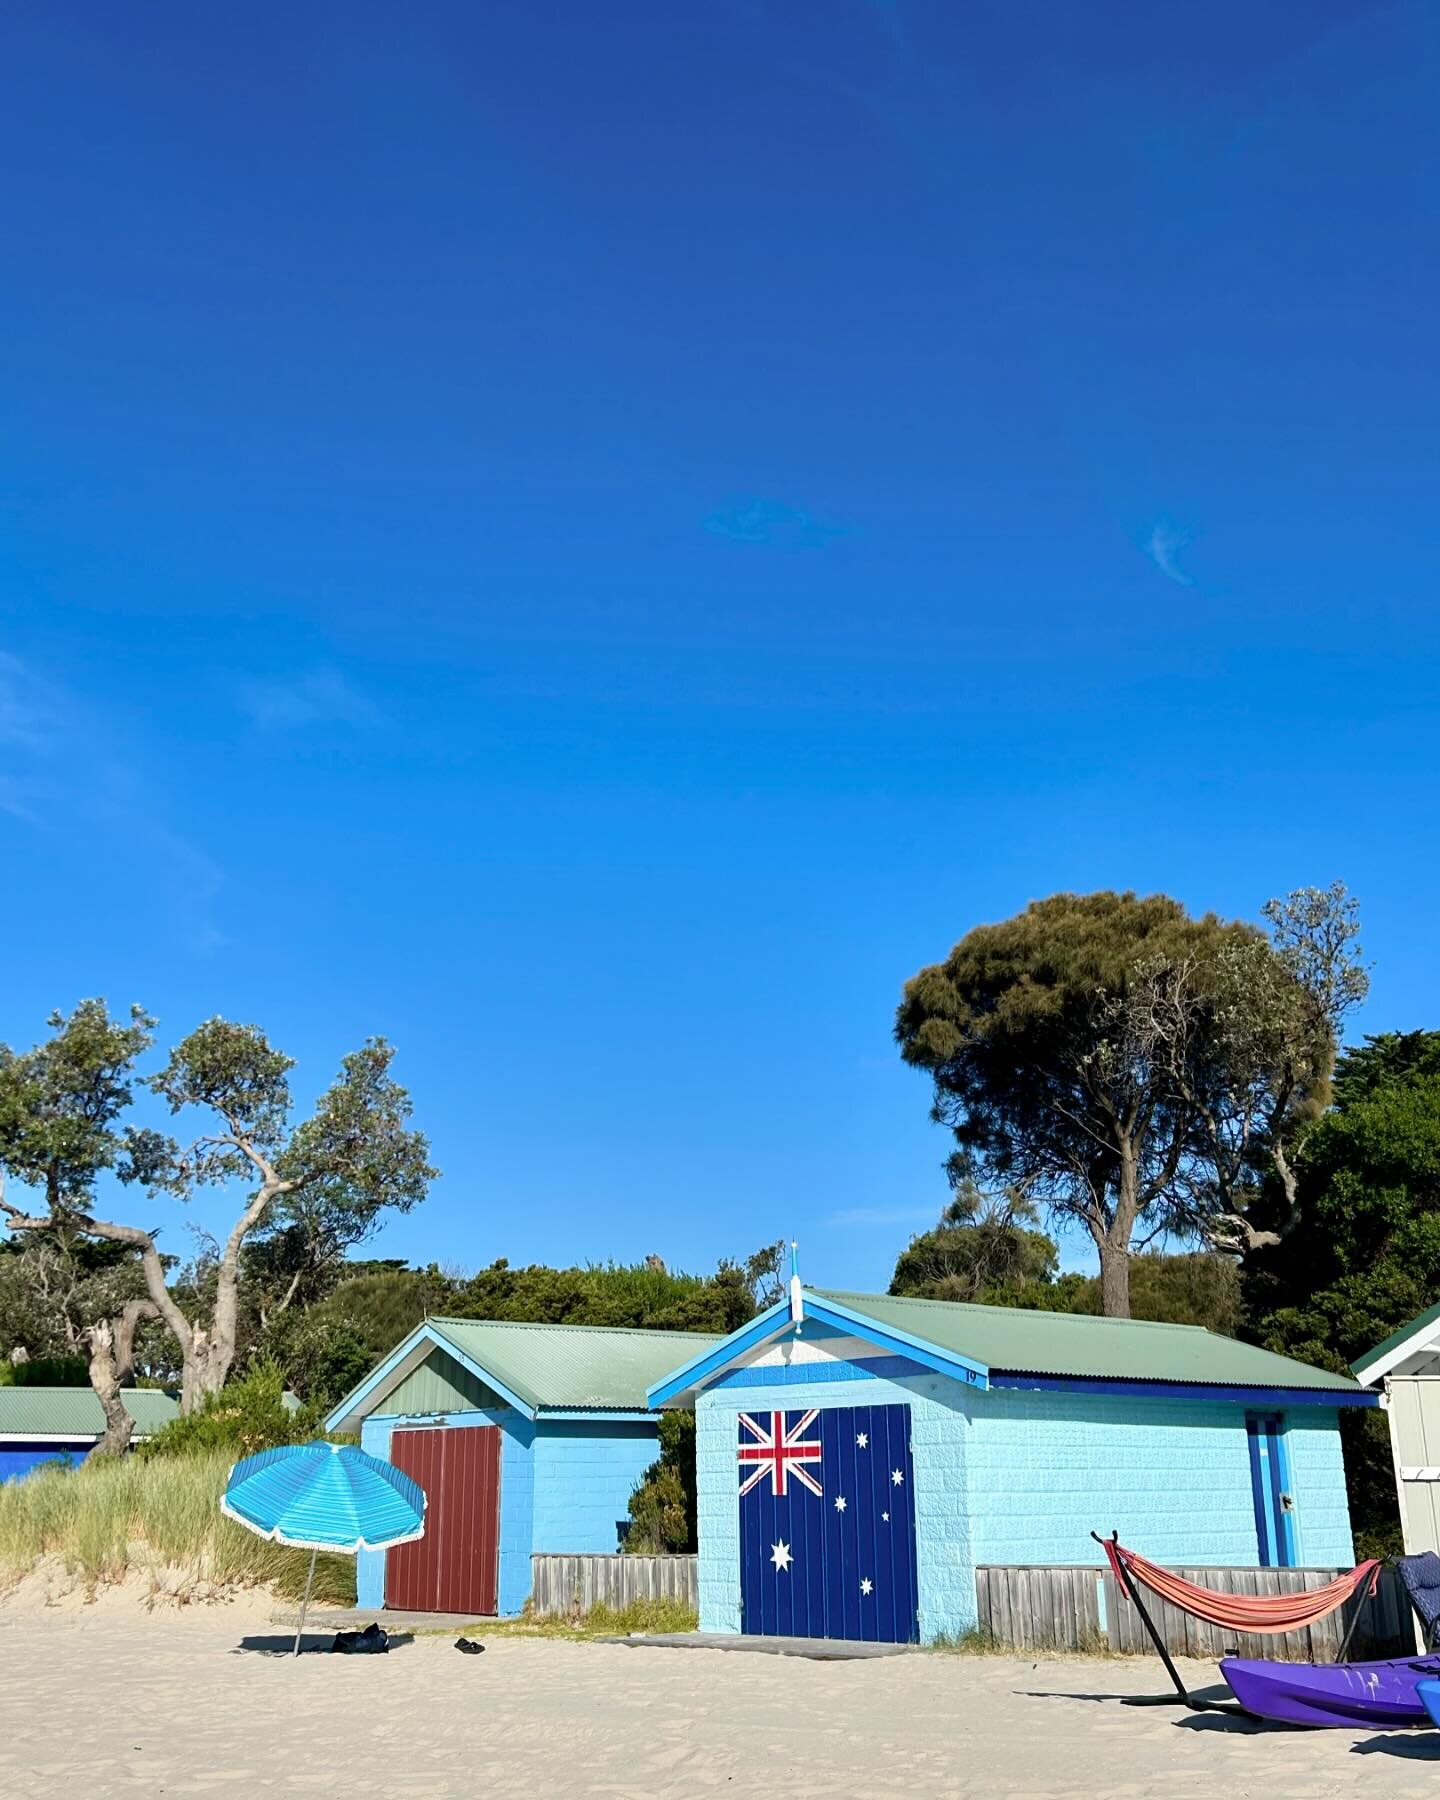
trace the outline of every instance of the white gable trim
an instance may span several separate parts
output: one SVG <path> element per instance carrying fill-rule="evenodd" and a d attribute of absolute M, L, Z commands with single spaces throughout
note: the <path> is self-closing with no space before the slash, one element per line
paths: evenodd
<path fill-rule="evenodd" d="M 1385 1355 L 1352 1364 L 1352 1373 L 1361 1384 L 1369 1386 L 1398 1372 L 1418 1374 L 1421 1370 L 1402 1370 L 1402 1366 L 1417 1358 L 1440 1356 L 1440 1318 L 1436 1318 L 1419 1327 L 1387 1351 Z"/>

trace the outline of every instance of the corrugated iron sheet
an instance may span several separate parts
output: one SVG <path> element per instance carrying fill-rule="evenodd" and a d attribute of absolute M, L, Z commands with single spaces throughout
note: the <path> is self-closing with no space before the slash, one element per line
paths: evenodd
<path fill-rule="evenodd" d="M 1048 1376 L 1283 1388 L 1357 1391 L 1357 1384 L 1343 1376 L 1208 1331 L 1200 1327 L 816 1289 L 820 1296 L 934 1345 L 980 1361 L 990 1369 Z"/>
<path fill-rule="evenodd" d="M 98 1399 L 90 1388 L 66 1388 L 31 1386 L 0 1387 L 0 1439 L 15 1435 L 41 1435 L 72 1438 L 98 1437 L 104 1430 L 104 1415 Z M 130 1389 L 121 1396 L 141 1435 L 150 1434 L 179 1415 L 179 1402 L 162 1390 Z"/>
<path fill-rule="evenodd" d="M 567 1325 L 436 1318 L 429 1322 L 437 1333 L 528 1404 L 542 1408 L 618 1410 L 645 1410 L 647 1388 L 720 1338 L 701 1334 Z"/>

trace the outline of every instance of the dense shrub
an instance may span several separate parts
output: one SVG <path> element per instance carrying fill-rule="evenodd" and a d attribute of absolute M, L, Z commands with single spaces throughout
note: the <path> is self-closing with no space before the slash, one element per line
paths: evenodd
<path fill-rule="evenodd" d="M 695 1452 L 695 1414 L 689 1411 L 662 1412 L 659 1419 L 660 1456 L 646 1471 L 629 1502 L 631 1525 L 625 1541 L 625 1550 L 638 1553 L 673 1553 L 693 1551 L 697 1546 Z"/>
<path fill-rule="evenodd" d="M 274 1363 L 260 1363 L 205 1402 L 200 1410 L 172 1421 L 137 1449 L 136 1455 L 148 1460 L 226 1452 L 232 1462 L 274 1445 L 309 1441 L 319 1434 L 313 1408 L 286 1406 L 283 1374 Z"/>

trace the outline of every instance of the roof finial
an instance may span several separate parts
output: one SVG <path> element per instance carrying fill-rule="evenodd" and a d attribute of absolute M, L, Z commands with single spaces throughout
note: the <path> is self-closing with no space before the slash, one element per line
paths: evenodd
<path fill-rule="evenodd" d="M 792 1320 L 798 1329 L 803 1319 L 803 1297 L 798 1265 L 798 1240 L 791 1239 L 791 1272 L 789 1288 L 790 1310 Z"/>

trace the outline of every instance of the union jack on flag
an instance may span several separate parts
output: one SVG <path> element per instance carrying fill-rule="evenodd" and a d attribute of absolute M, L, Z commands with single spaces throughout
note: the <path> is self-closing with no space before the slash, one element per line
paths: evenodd
<path fill-rule="evenodd" d="M 737 1454 L 743 1474 L 747 1465 L 754 1465 L 739 1487 L 740 1496 L 747 1494 L 768 1476 L 772 1492 L 779 1497 L 787 1496 L 789 1477 L 793 1478 L 816 1496 L 823 1496 L 822 1483 L 803 1465 L 820 1463 L 824 1454 L 820 1436 L 806 1440 L 804 1435 L 817 1419 L 819 1409 L 811 1409 L 786 1431 L 783 1411 L 770 1412 L 768 1427 L 747 1413 L 739 1414 L 740 1430 L 749 1432 L 752 1441 L 741 1441 Z"/>

